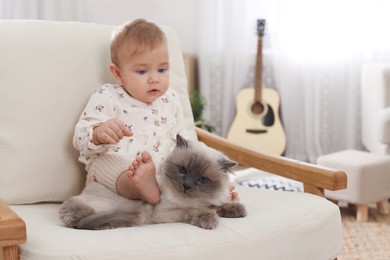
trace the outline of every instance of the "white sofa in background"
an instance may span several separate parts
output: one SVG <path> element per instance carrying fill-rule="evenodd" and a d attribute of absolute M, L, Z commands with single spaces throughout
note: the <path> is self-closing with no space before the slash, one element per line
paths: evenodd
<path fill-rule="evenodd" d="M 339 208 L 321 196 L 325 189 L 338 190 L 346 187 L 346 176 L 344 172 L 311 165 L 277 156 L 262 154 L 231 144 L 224 139 L 194 127 L 187 91 L 187 84 L 181 50 L 174 31 L 167 27 L 162 27 L 168 38 L 171 69 L 171 86 L 179 93 L 186 119 L 186 127 L 208 145 L 222 151 L 232 159 L 240 163 L 304 182 L 306 193 L 293 193 L 237 187 L 242 202 L 247 208 L 247 217 L 240 219 L 223 219 L 216 230 L 205 230 L 186 224 L 176 223 L 98 231 L 79 230 L 67 228 L 62 224 L 58 216 L 59 204 L 71 196 L 81 192 L 85 181 L 85 171 L 77 159 L 78 153 L 72 146 L 73 128 L 90 94 L 101 84 L 113 81 L 108 71 L 110 35 L 115 26 L 69 22 L 29 21 L 4 21 L 0 22 L 0 224 L 0 243 L 5 259 L 59 260 L 64 259 L 187 259 L 306 259 L 327 260 L 336 258 L 342 246 L 342 228 Z"/>
<path fill-rule="evenodd" d="M 377 154 L 390 154 L 390 63 L 376 62 L 378 63 L 368 63 L 363 66 L 362 71 L 361 107 L 362 115 L 362 141 L 367 151 Z"/>
<path fill-rule="evenodd" d="M 321 156 L 318 159 L 318 164 L 325 166 L 342 169 L 348 174 L 348 189 L 337 191 L 326 191 L 326 197 L 336 201 L 345 201 L 352 204 L 356 204 L 357 208 L 357 220 L 363 222 L 368 220 L 368 205 L 376 202 L 379 213 L 386 214 L 390 213 L 388 202 L 388 198 L 390 198 L 390 63 L 367 63 L 362 67 L 361 100 L 362 124 L 361 123 L 362 135 L 362 141 L 367 151 L 347 150 Z"/>

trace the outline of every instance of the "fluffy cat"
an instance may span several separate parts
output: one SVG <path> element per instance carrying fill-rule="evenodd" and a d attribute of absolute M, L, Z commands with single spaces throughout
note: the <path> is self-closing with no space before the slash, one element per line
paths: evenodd
<path fill-rule="evenodd" d="M 228 172 L 236 163 L 228 159 L 222 154 L 208 147 L 200 142 L 188 141 L 177 135 L 177 143 L 174 150 L 161 165 L 157 178 L 161 192 L 160 202 L 154 206 L 140 200 L 129 200 L 112 192 L 104 186 L 96 182 L 87 185 L 81 194 L 73 197 L 63 203 L 60 209 L 60 218 L 67 227 L 82 229 L 107 229 L 121 227 L 139 226 L 148 224 L 182 222 L 187 223 L 206 229 L 215 229 L 219 222 L 219 217 L 237 218 L 246 216 L 245 207 L 241 203 L 231 202 L 228 187 Z"/>

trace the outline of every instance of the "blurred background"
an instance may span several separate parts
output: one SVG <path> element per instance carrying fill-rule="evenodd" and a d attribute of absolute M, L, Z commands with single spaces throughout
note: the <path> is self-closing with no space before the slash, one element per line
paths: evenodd
<path fill-rule="evenodd" d="M 235 97 L 240 89 L 254 86 L 255 64 L 257 48 L 256 20 L 260 18 L 266 19 L 266 27 L 263 39 L 263 86 L 277 90 L 281 98 L 281 109 L 280 113 L 287 137 L 287 145 L 285 156 L 301 160 L 314 162 L 319 155 L 348 148 L 362 149 L 360 123 L 360 88 L 361 66 L 367 62 L 390 61 L 390 35 L 387 29 L 390 24 L 389 1 L 381 0 L 221 0 L 0 0 L 0 19 L 35 19 L 88 22 L 115 25 L 140 17 L 174 28 L 178 35 L 184 52 L 196 61 L 196 87 L 206 99 L 206 106 L 202 117 L 214 125 L 217 133 L 226 136 L 235 114 Z"/>

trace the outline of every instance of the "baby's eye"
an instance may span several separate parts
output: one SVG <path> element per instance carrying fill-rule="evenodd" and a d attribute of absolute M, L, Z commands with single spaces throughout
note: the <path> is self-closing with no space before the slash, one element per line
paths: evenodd
<path fill-rule="evenodd" d="M 147 70 L 138 70 L 137 73 L 141 75 L 142 75 L 146 74 Z"/>
<path fill-rule="evenodd" d="M 161 68 L 157 71 L 160 73 L 163 73 L 167 71 L 169 69 L 165 68 Z"/>
<path fill-rule="evenodd" d="M 180 165 L 178 165 L 177 168 L 179 173 L 183 175 L 187 174 L 187 171 L 185 167 Z"/>
<path fill-rule="evenodd" d="M 201 184 L 205 184 L 210 182 L 210 179 L 204 176 L 198 178 L 198 182 Z"/>

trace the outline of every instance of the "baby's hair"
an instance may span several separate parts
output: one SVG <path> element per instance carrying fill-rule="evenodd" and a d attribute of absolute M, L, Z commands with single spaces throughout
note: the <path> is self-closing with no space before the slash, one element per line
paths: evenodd
<path fill-rule="evenodd" d="M 166 41 L 166 37 L 162 30 L 155 24 L 147 21 L 143 19 L 136 19 L 136 20 L 122 24 L 113 32 L 111 42 L 111 61 L 119 67 L 119 52 L 125 50 L 129 56 L 136 54 L 143 53 L 152 50 L 158 46 L 165 41 Z"/>

